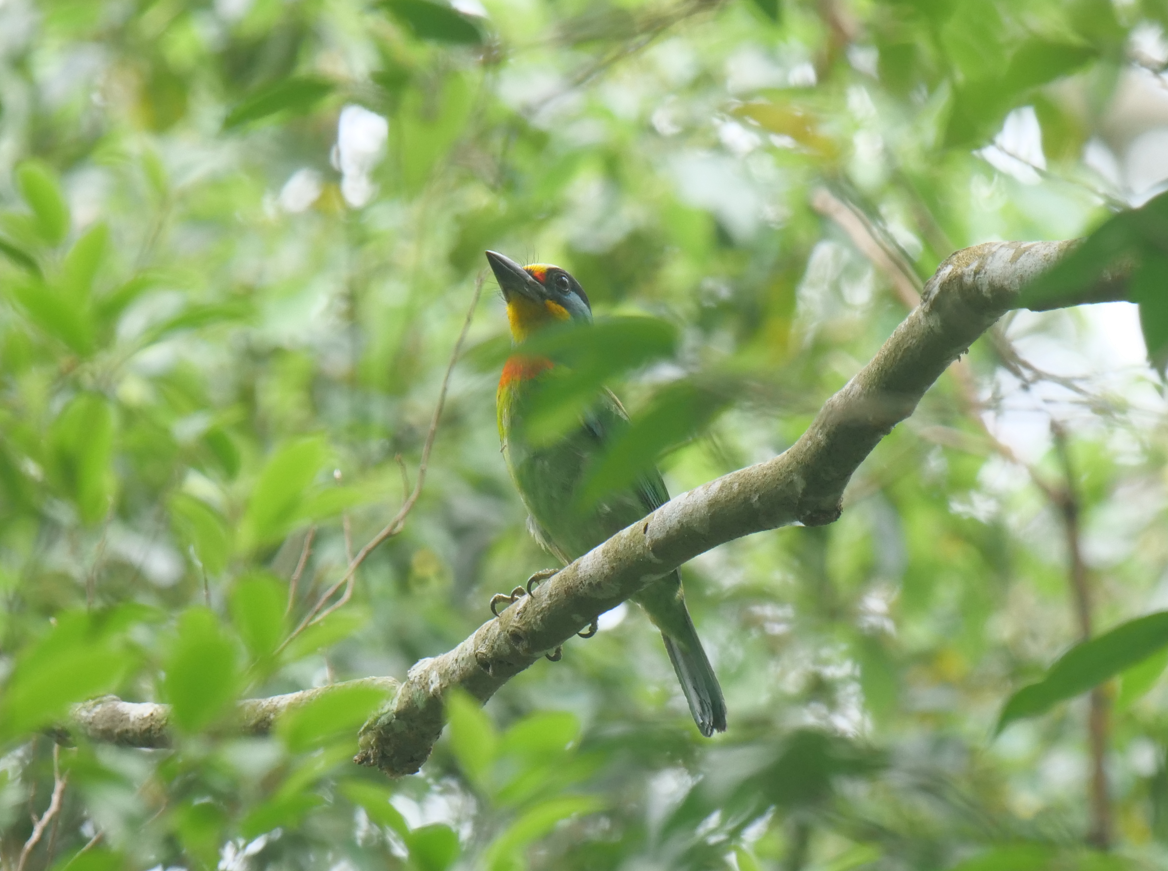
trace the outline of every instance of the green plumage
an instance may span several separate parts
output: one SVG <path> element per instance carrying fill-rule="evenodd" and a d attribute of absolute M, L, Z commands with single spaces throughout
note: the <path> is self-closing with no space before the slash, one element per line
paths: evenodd
<path fill-rule="evenodd" d="M 521 364 L 504 373 L 498 392 L 498 422 L 506 463 L 530 515 L 530 529 L 539 542 L 566 565 L 668 501 L 669 497 L 660 473 L 654 469 L 645 473 L 629 488 L 607 494 L 594 507 L 581 512 L 577 496 L 606 443 L 617 430 L 628 425 L 627 416 L 616 397 L 606 390 L 578 427 L 551 444 L 535 446 L 525 437 L 522 422 L 535 394 L 554 380 L 554 374 Z M 662 632 L 667 651 L 700 731 L 707 736 L 726 729 L 726 710 L 721 690 L 686 608 L 679 573 L 675 571 L 649 585 L 634 598 Z"/>

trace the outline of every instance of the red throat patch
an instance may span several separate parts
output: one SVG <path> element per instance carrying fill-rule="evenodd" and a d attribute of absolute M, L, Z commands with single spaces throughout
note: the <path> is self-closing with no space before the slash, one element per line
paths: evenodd
<path fill-rule="evenodd" d="M 504 366 L 500 381 L 500 389 L 518 382 L 530 380 L 554 367 L 552 361 L 544 357 L 534 357 L 518 354 L 509 357 Z"/>

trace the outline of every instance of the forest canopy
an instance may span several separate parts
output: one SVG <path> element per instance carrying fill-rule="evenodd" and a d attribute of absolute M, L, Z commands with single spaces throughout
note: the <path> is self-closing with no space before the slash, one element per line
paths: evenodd
<path fill-rule="evenodd" d="M 1160 869 L 1168 860 L 1168 473 L 1163 372 L 1168 346 L 1168 9 L 1159 0 L 382 0 L 0 0 L 0 862 L 7 869 L 650 869 L 957 871 Z M 594 639 L 567 641 L 556 663 L 539 651 L 483 705 L 467 691 L 443 696 L 443 734 L 418 774 L 393 778 L 355 760 L 359 730 L 403 683 L 490 621 L 489 600 L 557 562 L 536 543 L 500 452 L 494 393 L 510 344 L 505 306 L 483 253 L 564 267 L 586 289 L 597 325 L 572 347 L 572 378 L 537 422 L 548 439 L 572 427 L 603 384 L 619 394 L 633 421 L 594 481 L 592 496 L 656 463 L 675 496 L 781 456 L 826 420 L 884 356 L 923 346 L 929 314 L 957 291 L 1011 297 L 969 336 L 911 405 L 858 407 L 879 433 L 818 510 L 695 554 L 681 569 L 690 610 L 726 694 L 728 731 L 708 740 L 696 731 L 655 628 L 631 602 L 604 613 Z M 134 728 L 117 736 L 94 718 L 121 700 Z M 976 248 L 979 244 L 1083 239 L 1081 244 Z M 1033 283 L 1030 261 L 1046 251 L 1056 264 Z"/>

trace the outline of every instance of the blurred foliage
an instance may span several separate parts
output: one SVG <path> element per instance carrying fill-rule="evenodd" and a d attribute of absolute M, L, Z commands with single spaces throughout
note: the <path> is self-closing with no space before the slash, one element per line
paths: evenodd
<path fill-rule="evenodd" d="M 1165 116 L 1119 95 L 1164 87 L 1166 7 L 1156 0 L 608 0 L 461 0 L 213 0 L 2 0 L 0 25 L 0 866 L 17 869 L 831 869 L 1127 869 L 1168 865 L 1168 699 L 1161 609 L 1168 575 L 1165 410 L 1154 373 L 1139 364 L 1139 327 L 1105 341 L 1128 320 L 1081 311 L 1017 316 L 884 441 L 856 477 L 838 524 L 753 537 L 704 555 L 685 569 L 688 598 L 727 693 L 731 729 L 713 742 L 696 735 L 656 635 L 639 613 L 618 609 L 599 634 L 513 680 L 485 709 L 455 697 L 447 733 L 422 775 L 393 783 L 352 764 L 356 727 L 381 698 L 362 689 L 298 710 L 267 740 L 230 737 L 231 701 L 368 675 L 403 675 L 414 661 L 450 649 L 487 617 L 486 601 L 550 562 L 531 540 L 498 451 L 493 389 L 507 340 L 501 299 L 483 299 L 452 383 L 423 492 L 404 528 L 364 562 L 345 605 L 289 640 L 358 549 L 396 513 L 416 474 L 440 384 L 487 248 L 569 268 L 590 294 L 599 322 L 591 342 L 548 336 L 576 366 L 542 418 L 549 434 L 570 421 L 601 382 L 617 388 L 635 420 L 592 484 L 599 489 L 658 459 L 675 494 L 783 450 L 901 321 L 905 308 L 844 229 L 812 207 L 823 189 L 853 210 L 912 280 L 926 279 L 952 250 L 992 238 L 1067 238 L 1100 227 L 1067 276 L 1086 277 L 1108 256 L 1140 254 L 1139 309 L 1157 363 L 1168 339 L 1163 199 L 1108 220 L 1109 210 L 1146 201 L 1126 149 Z M 177 746 L 165 752 L 82 744 L 55 752 L 46 731 L 76 702 L 103 694 L 173 703 Z M 1074 486 L 1097 628 L 1120 628 L 1059 658 L 1078 638 L 1060 511 L 1030 477 L 1060 480 L 1047 432 L 1052 418 L 1071 432 Z M 1065 700 L 1109 678 L 1111 852 L 1088 848 L 1090 759 L 1084 702 Z"/>

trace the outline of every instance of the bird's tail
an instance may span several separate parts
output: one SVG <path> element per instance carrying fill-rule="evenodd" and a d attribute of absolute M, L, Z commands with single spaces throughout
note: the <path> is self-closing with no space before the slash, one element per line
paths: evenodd
<path fill-rule="evenodd" d="M 679 633 L 675 625 L 669 635 L 662 632 L 666 650 L 674 668 L 695 721 L 703 736 L 710 737 L 715 731 L 724 732 L 727 726 L 727 710 L 720 685 L 701 643 L 688 612 L 683 605 L 684 629 Z"/>

